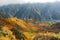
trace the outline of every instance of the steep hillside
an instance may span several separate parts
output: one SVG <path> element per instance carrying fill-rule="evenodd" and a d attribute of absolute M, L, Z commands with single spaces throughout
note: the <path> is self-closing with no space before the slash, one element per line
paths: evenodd
<path fill-rule="evenodd" d="M 6 30 L 8 32 L 9 35 L 9 32 L 12 32 L 10 36 L 12 35 L 13 36 L 13 34 L 15 39 L 13 39 L 13 40 L 18 40 L 19 39 L 20 40 L 22 36 L 22 39 L 24 39 L 25 37 L 28 37 L 24 34 L 24 32 L 31 32 L 30 26 L 22 20 L 14 17 L 11 18 L 0 18 L 0 26 L 2 27 L 0 29 L 3 28 L 3 30 Z M 3 36 L 1 37 L 1 40 L 5 40 L 5 38 L 6 38 L 6 40 L 10 40 L 10 38 L 9 37 L 5 37 Z M 1 32 L 4 32 L 4 31 L 0 30 Z M 35 29 L 36 30 L 36 28 Z M 2 33 L 1 33 L 3 35 Z M 5 34 L 4 34 L 5 35 Z M 25 36 L 24 35 L 25 35 Z M 23 36 L 24 36 L 24 37 Z M 12 39 L 11 39 L 12 40 Z"/>
<path fill-rule="evenodd" d="M 38 3 L 28 4 L 13 4 L 7 5 L 0 7 L 0 12 L 5 14 L 9 16 L 10 17 L 15 16 L 13 17 L 18 17 L 18 18 L 26 20 L 27 19 L 31 19 L 31 18 L 36 20 L 39 21 L 47 21 L 56 20 L 60 20 L 60 4 L 59 6 L 60 2 L 56 2 L 54 3 L 44 3 L 46 4 L 42 3 Z"/>
<path fill-rule="evenodd" d="M 55 32 L 54 34 L 54 30 L 52 33 L 51 29 L 52 28 L 48 26 L 49 23 L 45 22 L 43 22 L 39 23 L 30 19 L 26 20 L 22 20 L 15 17 L 7 18 L 2 18 L 4 17 L 0 18 L 0 40 L 30 40 L 41 39 L 39 38 L 43 37 L 41 40 L 45 39 L 48 40 L 47 38 L 49 37 L 49 40 L 54 38 L 55 39 L 56 38 L 58 40 L 59 39 L 60 40 L 60 36 L 59 38 L 60 33 L 56 34 Z M 47 27 L 49 27 L 50 29 L 51 30 L 48 29 L 47 31 Z M 56 28 L 54 26 L 53 24 L 53 28 Z M 47 26 L 46 28 L 45 25 Z M 42 27 L 41 25 L 42 23 Z M 44 23 L 45 23 L 45 24 L 44 25 Z M 39 26 L 38 27 L 38 25 L 39 25 Z M 50 31 L 50 32 L 49 33 L 49 31 Z"/>

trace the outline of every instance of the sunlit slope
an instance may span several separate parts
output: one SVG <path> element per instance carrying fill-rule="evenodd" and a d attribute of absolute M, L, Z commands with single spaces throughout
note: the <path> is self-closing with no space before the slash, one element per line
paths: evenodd
<path fill-rule="evenodd" d="M 9 29 L 10 29 L 14 27 L 16 27 L 25 31 L 32 31 L 30 29 L 34 28 L 33 29 L 35 30 L 36 28 L 32 26 L 32 28 L 31 27 L 31 25 L 30 25 L 24 21 L 20 19 L 13 17 L 11 18 L 6 18 L 4 19 L 3 17 L 0 21 L 0 25 L 4 26 L 5 29 L 5 27 Z"/>
<path fill-rule="evenodd" d="M 2 29 L 11 30 L 16 30 L 14 29 L 19 30 L 19 32 L 20 32 L 24 35 L 26 35 L 24 36 L 28 39 L 27 40 L 29 39 L 30 40 L 33 35 L 33 33 L 29 33 L 29 32 L 33 32 L 32 31 L 37 29 L 37 28 L 31 25 L 20 19 L 13 17 L 11 18 L 1 18 L 0 23 L 0 25 L 4 28 Z M 28 35 L 25 34 L 26 31 Z M 12 31 L 12 33 L 16 33 L 14 32 Z M 17 28 L 18 29 L 16 29 L 16 28 Z M 18 34 L 17 35 L 18 37 Z M 28 38 L 28 36 L 29 36 L 29 37 Z"/>
<path fill-rule="evenodd" d="M 13 24 L 18 25 L 16 26 L 25 30 L 29 30 L 29 28 L 27 24 L 22 20 L 17 18 L 8 18 L 9 22 L 10 22 Z M 12 22 L 13 22 L 14 23 L 12 23 Z"/>
<path fill-rule="evenodd" d="M 36 25 L 37 23 L 35 21 L 34 22 L 31 20 L 29 21 L 28 19 L 27 22 L 17 18 L 15 17 L 11 17 L 11 18 L 0 18 L 0 27 L 2 27 L 3 29 L 0 29 L 0 38 L 1 40 L 10 40 L 11 38 L 10 38 L 10 35 L 13 38 L 13 40 L 16 40 L 17 39 L 17 40 L 21 40 L 21 37 L 22 37 L 22 39 L 24 39 L 24 40 L 31 40 L 31 39 L 35 39 L 35 37 L 37 38 L 38 36 L 41 36 L 44 37 L 44 36 L 49 36 L 49 37 L 52 36 L 52 37 L 60 38 L 60 36 L 59 36 L 60 34 L 55 34 L 54 32 L 51 33 L 51 32 L 48 32 L 48 30 L 45 30 L 46 28 L 45 28 L 45 25 L 47 25 L 48 23 L 47 24 L 43 22 L 43 23 L 40 22 L 40 23 L 38 23 L 38 25 Z M 42 33 L 41 31 L 43 31 Z M 46 31 L 45 33 L 44 31 Z M 39 27 L 38 26 L 39 25 Z M 41 25 L 43 25 L 41 26 Z M 1 35 L 3 35 L 1 36 Z M 21 35 L 23 35 L 21 36 Z M 43 35 L 45 35 L 43 36 Z M 43 29 L 42 29 L 43 28 Z M 50 28 L 49 28 L 50 29 Z M 42 30 L 41 29 L 42 29 Z M 8 35 L 7 35 L 8 34 Z M 44 38 L 43 39 L 44 39 Z"/>
<path fill-rule="evenodd" d="M 16 38 L 13 34 L 13 32 L 7 29 L 4 29 L 4 28 L 0 26 L 0 40 L 16 40 Z"/>

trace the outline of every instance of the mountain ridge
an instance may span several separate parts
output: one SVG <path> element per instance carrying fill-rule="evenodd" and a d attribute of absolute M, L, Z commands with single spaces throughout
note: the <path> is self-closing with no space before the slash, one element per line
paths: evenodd
<path fill-rule="evenodd" d="M 28 19 L 34 19 L 38 21 L 47 21 L 51 20 L 49 21 L 54 20 L 60 20 L 60 8 L 59 4 L 60 4 L 59 2 L 54 2 L 56 3 L 47 3 L 43 4 L 45 3 L 41 3 L 29 4 L 13 4 L 0 7 L 0 12 L 5 14 L 11 17 L 12 16 L 25 20 Z"/>

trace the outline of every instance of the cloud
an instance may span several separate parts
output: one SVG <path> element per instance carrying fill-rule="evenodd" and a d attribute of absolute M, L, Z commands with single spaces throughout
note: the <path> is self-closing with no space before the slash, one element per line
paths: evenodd
<path fill-rule="evenodd" d="M 21 0 L 0 0 L 0 5 L 10 4 L 19 3 L 23 3 L 25 1 Z"/>
<path fill-rule="evenodd" d="M 27 3 L 31 2 L 29 3 L 40 2 L 44 2 L 42 3 L 47 2 L 49 2 L 60 1 L 60 0 L 0 0 L 0 5 L 12 4 L 19 3 Z"/>

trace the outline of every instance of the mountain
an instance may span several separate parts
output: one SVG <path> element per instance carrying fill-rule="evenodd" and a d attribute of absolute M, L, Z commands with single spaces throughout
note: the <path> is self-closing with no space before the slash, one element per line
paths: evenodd
<path fill-rule="evenodd" d="M 4 16 L 9 15 L 7 16 L 12 17 L 13 16 L 24 20 L 29 19 L 33 19 L 39 21 L 47 21 L 56 20 L 60 20 L 60 4 L 59 6 L 60 2 L 55 2 L 53 3 L 36 3 L 28 4 L 30 3 L 26 4 L 15 4 L 5 5 L 0 7 L 0 12 L 4 14 L 6 15 Z"/>

